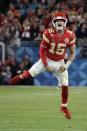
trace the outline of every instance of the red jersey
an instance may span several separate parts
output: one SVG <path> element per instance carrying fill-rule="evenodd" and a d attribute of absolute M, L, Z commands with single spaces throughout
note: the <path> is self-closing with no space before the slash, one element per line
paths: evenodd
<path fill-rule="evenodd" d="M 52 28 L 48 28 L 50 29 L 46 29 L 43 34 L 43 37 L 40 48 L 44 48 L 45 49 L 45 53 L 46 57 L 47 57 L 52 60 L 57 61 L 62 60 L 60 59 L 64 59 L 66 53 L 66 49 L 70 46 L 73 46 L 75 44 L 75 40 L 76 38 L 74 32 L 67 29 L 64 29 L 64 31 L 63 35 L 61 35 Z"/>

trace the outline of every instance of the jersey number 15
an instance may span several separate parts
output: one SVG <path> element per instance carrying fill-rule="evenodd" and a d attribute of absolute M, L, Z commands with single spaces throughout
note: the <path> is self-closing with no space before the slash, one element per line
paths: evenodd
<path fill-rule="evenodd" d="M 51 48 L 49 50 L 50 53 L 58 55 L 63 55 L 64 54 L 66 45 L 62 43 L 58 43 L 56 48 L 56 43 L 54 42 L 51 43 Z"/>

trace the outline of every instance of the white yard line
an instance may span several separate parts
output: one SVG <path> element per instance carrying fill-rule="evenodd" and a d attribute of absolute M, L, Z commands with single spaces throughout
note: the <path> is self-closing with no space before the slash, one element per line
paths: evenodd
<path fill-rule="evenodd" d="M 26 129 L 22 128 L 24 129 L 0 129 L 0 131 L 59 131 L 61 130 L 55 129 Z"/>
<path fill-rule="evenodd" d="M 24 128 L 22 129 L 15 129 L 11 128 L 13 129 L 9 128 L 11 129 L 0 129 L 0 131 L 60 131 L 60 129 L 51 129 L 53 128 L 49 129 L 48 128 L 44 129 L 38 129 L 40 128 L 36 129 L 31 129 L 33 128 L 29 129 Z M 61 129 L 61 131 L 87 131 L 86 129 L 78 129 L 75 128 L 71 129 Z"/>
<path fill-rule="evenodd" d="M 34 124 L 38 122 L 34 121 L 29 121 L 17 120 L 13 119 L 15 120 L 0 120 L 0 123 L 33 123 Z M 48 119 L 51 118 L 49 119 L 55 118 L 55 120 L 59 118 L 63 118 L 65 117 L 61 114 L 62 115 L 54 116 L 41 116 L 43 117 L 39 116 L 38 117 L 39 119 L 46 118 L 44 119 Z M 47 124 L 56 123 L 56 121 L 40 121 L 37 123 L 43 124 Z M 80 119 L 84 118 L 85 120 L 86 116 L 83 116 L 83 117 L 79 115 L 73 117 L 76 118 Z M 11 115 L 9 116 L 13 117 L 15 116 Z M 19 115 L 14 115 L 17 117 Z M 27 116 L 27 115 L 23 115 L 26 116 Z M 30 116 L 28 116 L 28 117 L 29 117 Z M 10 118 L 9 117 L 9 119 L 10 119 Z"/>
<path fill-rule="evenodd" d="M 37 122 L 38 121 L 20 121 L 16 120 L 18 121 L 12 120 L 14 121 L 8 120 L 2 120 L 4 121 L 0 121 L 0 123 L 31 123 L 36 124 Z M 45 122 L 38 122 L 40 124 L 49 124 L 58 123 L 56 121 L 52 122 L 47 122 L 49 121 Z"/>
<path fill-rule="evenodd" d="M 12 95 L 0 95 L 0 98 L 4 97 L 5 98 L 9 98 L 13 96 L 15 96 L 15 100 L 17 98 L 25 97 L 24 96 L 26 97 L 37 96 L 41 95 L 39 96 L 59 96 L 60 95 L 60 91 L 54 93 L 50 93 L 50 90 L 49 93 L 45 92 L 41 93 L 43 92 L 39 93 L 38 92 L 36 93 L 37 92 L 33 93 L 28 93 L 30 94 L 26 93 L 19 93 Z M 87 92 L 82 91 L 80 90 L 78 91 L 74 90 L 76 91 L 71 92 L 73 91 L 70 91 L 70 94 L 74 94 L 72 93 L 77 94 L 83 94 L 87 93 Z"/>

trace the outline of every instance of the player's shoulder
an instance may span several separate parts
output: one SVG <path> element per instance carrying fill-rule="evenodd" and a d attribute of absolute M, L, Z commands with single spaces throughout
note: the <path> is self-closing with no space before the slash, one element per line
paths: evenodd
<path fill-rule="evenodd" d="M 76 37 L 74 32 L 68 29 L 66 29 L 67 34 L 71 37 Z"/>
<path fill-rule="evenodd" d="M 75 43 L 76 39 L 75 33 L 72 31 L 68 29 L 66 31 L 68 35 L 70 42 L 69 40 L 69 45 L 71 45 Z"/>
<path fill-rule="evenodd" d="M 54 32 L 53 28 L 47 28 L 49 29 L 45 29 L 43 35 L 43 39 L 48 43 L 50 43 L 51 38 L 51 34 L 55 33 Z"/>
<path fill-rule="evenodd" d="M 51 27 L 46 29 L 45 29 L 43 34 L 48 35 L 49 35 L 53 33 L 54 33 L 54 29 Z"/>

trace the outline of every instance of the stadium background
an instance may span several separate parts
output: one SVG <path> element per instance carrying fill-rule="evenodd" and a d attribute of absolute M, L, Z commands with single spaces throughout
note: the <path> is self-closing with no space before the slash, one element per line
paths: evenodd
<path fill-rule="evenodd" d="M 22 67 L 26 68 L 25 61 L 27 61 L 31 63 L 31 65 L 36 62 L 39 58 L 39 46 L 42 36 L 43 30 L 51 26 L 51 22 L 50 24 L 52 13 L 55 11 L 63 11 L 66 13 L 69 20 L 67 27 L 75 32 L 77 37 L 76 46 L 76 58 L 70 67 L 69 70 L 70 86 L 87 86 L 87 10 L 86 5 L 87 7 L 87 2 L 84 0 L 85 1 L 77 0 L 64 0 L 60 1 L 54 0 L 40 0 L 42 1 L 36 0 L 10 0 L 9 2 L 5 0 L 4 1 L 0 0 L 0 83 L 1 85 L 6 84 L 7 84 L 9 79 L 16 74 L 20 73 L 20 71 Z M 51 73 L 45 72 L 35 78 L 34 79 L 34 85 L 57 85 L 57 81 Z"/>

